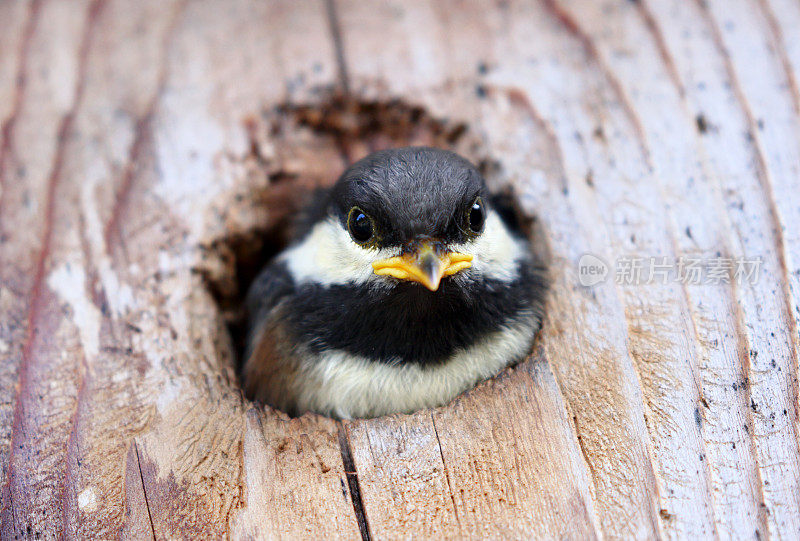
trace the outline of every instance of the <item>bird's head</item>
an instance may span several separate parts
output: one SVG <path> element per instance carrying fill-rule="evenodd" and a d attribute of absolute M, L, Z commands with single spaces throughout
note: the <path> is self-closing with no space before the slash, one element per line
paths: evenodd
<path fill-rule="evenodd" d="M 464 245 L 484 232 L 487 209 L 484 200 L 484 182 L 477 170 L 466 160 L 450 152 L 427 148 L 408 148 L 378 152 L 353 165 L 342 177 L 333 192 L 332 208 L 354 243 L 364 250 L 392 253 L 389 257 L 376 257 L 371 264 L 374 274 L 415 282 L 433 291 L 437 290 L 442 279 L 472 266 L 473 255 L 464 251 Z"/>
<path fill-rule="evenodd" d="M 376 152 L 354 164 L 341 176 L 315 220 L 315 224 L 302 244 L 290 252 L 288 261 L 295 275 L 326 284 L 361 283 L 398 284 L 397 280 L 417 284 L 435 292 L 442 281 L 471 269 L 469 273 L 478 278 L 483 272 L 490 278 L 508 278 L 514 262 L 526 252 L 510 234 L 489 202 L 484 179 L 472 164 L 452 152 L 424 147 L 410 147 Z"/>

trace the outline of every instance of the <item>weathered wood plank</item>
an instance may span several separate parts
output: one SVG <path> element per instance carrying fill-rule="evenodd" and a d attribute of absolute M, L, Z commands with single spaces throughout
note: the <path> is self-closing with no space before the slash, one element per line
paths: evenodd
<path fill-rule="evenodd" d="M 312 416 L 291 420 L 281 419 L 271 412 L 265 416 L 253 409 L 247 412 L 248 423 L 244 440 L 244 470 L 247 507 L 233 519 L 231 535 L 236 538 L 311 538 L 320 535 L 345 539 L 359 538 L 359 530 L 349 486 L 343 466 L 337 426 L 333 421 Z M 322 498 L 320 494 L 321 487 L 326 487 Z M 316 472 L 316 478 L 311 476 L 310 472 Z"/>
<path fill-rule="evenodd" d="M 599 536 L 591 491 L 592 483 L 555 380 L 540 350 L 535 358 L 459 399 L 450 407 L 406 417 L 347 423 L 371 534 L 376 538 L 419 535 L 437 538 L 557 538 L 590 539 Z"/>
<path fill-rule="evenodd" d="M 709 440 L 727 443 L 734 458 L 743 442 L 751 456 L 742 460 L 722 459 L 714 469 L 720 492 L 726 496 L 719 506 L 721 514 L 732 508 L 722 502 L 742 502 L 741 493 L 729 480 L 750 469 L 747 491 L 756 495 L 762 522 L 773 535 L 791 535 L 799 511 L 794 500 L 798 471 L 790 463 L 796 460 L 796 452 L 790 450 L 796 444 L 797 364 L 795 311 L 797 304 L 788 297 L 795 276 L 786 275 L 792 264 L 781 256 L 790 246 L 791 227 L 781 234 L 770 177 L 781 178 L 772 187 L 792 182 L 781 173 L 768 172 L 769 160 L 781 160 L 781 146 L 765 148 L 753 134 L 761 129 L 749 109 L 748 101 L 737 88 L 739 83 L 719 40 L 718 27 L 728 24 L 728 15 L 716 21 L 701 10 L 690 5 L 685 10 L 672 10 L 672 18 L 661 10 L 663 26 L 676 37 L 678 30 L 670 27 L 678 15 L 684 35 L 690 27 L 689 48 L 674 48 L 677 67 L 686 81 L 689 107 L 707 119 L 712 127 L 703 136 L 710 169 L 718 180 L 726 215 L 721 218 L 729 223 L 733 234 L 729 244 L 732 254 L 764 258 L 762 273 L 759 282 L 731 291 L 728 311 L 716 310 L 713 304 L 699 305 L 696 309 L 701 328 L 712 329 L 715 335 L 725 328 L 723 340 L 709 342 L 711 348 L 737 352 L 738 360 L 733 371 L 711 362 L 704 375 L 704 388 L 716 389 L 717 403 L 707 425 L 717 433 Z M 776 102 L 773 112 L 764 111 L 762 119 L 780 123 L 793 110 L 787 101 Z M 793 457 L 780 473 L 774 472 L 773 460 L 765 459 L 766 447 L 778 452 L 789 452 Z M 740 405 L 737 419 L 729 417 L 730 399 L 723 395 L 733 396 Z M 729 313 L 735 317 L 734 326 L 722 326 L 716 313 Z M 775 69 L 775 60 L 768 55 L 757 62 L 764 71 Z M 717 425 L 716 419 L 729 420 L 727 429 Z M 787 193 L 779 198 L 790 202 L 794 196 Z M 771 443 L 767 444 L 761 436 L 770 433 Z M 740 20 L 733 25 L 748 25 L 753 23 Z M 779 83 L 772 87 L 777 98 Z M 767 74 L 752 75 L 760 80 Z M 750 18 L 755 20 L 760 16 L 754 12 Z"/>
<path fill-rule="evenodd" d="M 707 343 L 730 343 L 733 335 L 709 338 L 707 332 L 698 332 L 706 323 L 685 315 L 712 305 L 722 319 L 732 312 L 731 289 L 709 285 L 673 290 L 668 298 L 654 299 L 648 293 L 668 289 L 651 283 L 643 288 L 624 287 L 632 353 L 636 359 L 649 412 L 648 421 L 662 485 L 660 496 L 665 531 L 680 536 L 715 535 L 714 504 L 710 486 L 720 463 L 748 463 L 747 454 L 739 461 L 730 445 L 717 445 L 723 433 L 734 434 L 729 425 L 715 438 L 702 438 L 702 418 L 723 387 L 702 388 L 697 378 L 731 365 L 724 355 L 718 356 L 719 364 L 701 365 Z M 644 217 L 645 222 L 667 232 L 666 242 L 656 246 L 641 243 L 647 228 L 638 223 L 636 229 L 629 229 L 630 254 L 712 258 L 720 251 L 731 257 L 724 214 L 709 221 L 708 213 L 719 207 L 720 191 L 709 187 L 707 172 L 697 165 L 696 156 L 703 152 L 697 129 L 697 122 L 681 99 L 685 88 L 659 30 L 644 4 L 636 6 L 568 5 L 563 13 L 595 46 L 598 55 L 611 71 L 639 115 L 648 161 L 652 166 L 651 194 L 661 195 L 650 210 L 652 218 Z M 729 508 L 732 522 L 750 520 L 750 526 L 739 525 L 740 530 L 757 529 L 763 520 L 757 496 L 749 498 L 738 497 Z M 725 414 L 731 412 L 740 419 L 747 416 L 748 404 L 741 399 L 738 410 L 725 405 Z M 638 192 L 623 195 L 638 206 L 649 197 L 646 193 Z M 752 490 L 751 480 L 757 471 L 742 468 L 744 488 Z M 668 107 L 652 108 L 648 97 L 658 94 Z M 643 77 L 637 67 L 647 58 L 654 67 Z M 594 178 L 598 193 L 607 184 Z M 608 32 L 601 28 L 601 22 L 620 31 Z M 733 367 L 739 364 L 733 339 Z M 722 328 L 737 327 L 733 317 Z M 709 445 L 716 446 L 715 453 L 706 453 Z M 617 51 L 630 51 L 630 55 L 618 55 Z M 680 212 L 669 212 L 679 204 Z M 739 453 L 747 448 L 747 438 Z M 734 489 L 743 492 L 741 483 Z"/>
<path fill-rule="evenodd" d="M 14 150 L 12 140 L 27 88 L 28 66 L 31 38 L 37 17 L 36 5 L 19 2 L 9 3 L 0 5 L 3 28 L 0 52 L 3 56 L 3 61 L 0 65 L 0 101 L 2 109 L 0 116 L 0 200 L 0 211 L 4 208 L 3 198 L 8 196 L 9 188 L 5 187 L 12 176 L 12 157 Z M 6 288 L 0 288 L 0 311 L 7 316 L 0 321 L 3 330 L 3 337 L 0 341 L 0 433 L 0 478 L 5 479 L 13 415 L 13 389 L 18 373 L 18 359 L 12 360 L 12 355 L 19 356 L 21 348 L 18 342 L 26 331 L 21 321 L 24 308 L 24 300 L 12 297 L 12 293 Z M 10 284 L 11 272 L 4 264 L 0 271 L 4 283 Z M 10 244 L 0 221 L 0 239 Z M 0 261 L 7 262 L 1 252 Z"/>
<path fill-rule="evenodd" d="M 86 54 L 92 39 L 94 5 L 79 2 L 72 10 L 63 4 L 43 5 L 36 33 L 31 36 L 30 52 L 23 70 L 27 70 L 26 93 L 40 98 L 34 101 L 23 97 L 16 123 L 7 135 L 12 138 L 6 148 L 13 149 L 13 155 L 3 162 L 2 233 L 11 249 L 3 251 L 3 292 L 8 308 L 8 333 L 12 346 L 3 368 L 12 371 L 13 384 L 3 386 L 3 403 L 11 405 L 9 415 L 4 421 L 11 430 L 4 451 L 3 509 L 0 513 L 3 537 L 43 535 L 64 530 L 66 518 L 61 506 L 65 488 L 63 462 L 78 385 L 74 366 L 46 362 L 75 347 L 77 338 L 68 331 L 69 324 L 46 281 L 54 266 L 54 251 L 60 227 L 65 221 L 55 202 L 65 194 L 63 181 L 68 142 L 85 87 Z"/>
<path fill-rule="evenodd" d="M 800 529 L 800 435 L 798 431 L 798 317 L 800 313 L 800 237 L 796 225 L 800 216 L 800 193 L 797 189 L 797 180 L 800 174 L 800 125 L 789 75 L 775 53 L 776 49 L 763 8 L 758 2 L 745 2 L 726 8 L 722 3 L 712 2 L 706 8 L 716 45 L 724 51 L 729 80 L 747 121 L 747 138 L 754 152 L 760 189 L 765 207 L 758 217 L 772 229 L 763 239 L 765 257 L 764 272 L 754 288 L 743 290 L 739 303 L 745 313 L 750 348 L 749 355 L 750 391 L 753 438 L 761 475 L 769 533 L 776 536 L 796 534 Z M 754 217 L 750 213 L 747 230 Z M 748 213 L 761 211 L 758 207 Z"/>
<path fill-rule="evenodd" d="M 791 0 L 462 2 L 222 1 L 166 2 L 19 0 L 0 3 L 0 528 L 3 537 L 244 538 L 371 537 L 792 538 L 800 534 L 800 450 L 798 442 L 798 329 L 800 317 L 800 45 L 800 4 Z M 513 186 L 524 214 L 535 216 L 533 246 L 552 261 L 553 289 L 535 356 L 445 407 L 410 415 L 339 424 L 312 415 L 293 420 L 242 398 L 234 373 L 231 338 L 224 324 L 232 307 L 217 305 L 213 294 L 236 298 L 232 238 L 244 245 L 297 204 L 296 194 L 335 178 L 348 161 L 394 141 L 449 142 L 437 129 L 464 123 L 469 137 L 453 138 L 459 151 L 474 159 L 493 159 L 492 183 Z M 345 125 L 324 131 L 309 116 L 326 95 L 319 87 L 350 91 L 349 101 L 401 99 L 442 119 L 399 138 L 373 131 L 365 142 Z M 616 283 L 614 263 L 628 257 L 762 258 L 759 280 L 735 284 Z M 608 281 L 589 288 L 579 286 L 577 263 L 583 253 L 595 254 L 611 265 Z M 275 105 L 310 104 L 304 126 L 276 124 Z"/>
<path fill-rule="evenodd" d="M 272 412 L 263 420 L 266 442 L 259 442 L 252 416 L 248 420 L 232 374 L 229 338 L 221 325 L 219 312 L 194 270 L 214 267 L 218 255 L 208 248 L 226 237 L 247 231 L 265 218 L 264 209 L 249 201 L 269 183 L 264 173 L 249 176 L 243 162 L 250 149 L 247 119 L 287 99 L 301 99 L 315 85 L 332 81 L 336 75 L 324 4 L 210 2 L 186 4 L 171 42 L 164 90 L 153 118 L 152 156 L 159 169 L 140 173 L 133 185 L 144 187 L 130 196 L 129 209 L 148 201 L 155 201 L 161 209 L 120 221 L 120 237 L 126 239 L 126 257 L 144 266 L 158 266 L 164 278 L 154 289 L 154 297 L 165 295 L 171 308 L 160 316 L 171 321 L 177 332 L 157 348 L 139 343 L 157 373 L 150 376 L 157 381 L 167 378 L 170 382 L 157 396 L 159 417 L 142 440 L 143 455 L 153 464 L 144 479 L 157 539 L 178 531 L 190 536 L 223 537 L 233 532 L 238 536 L 321 537 L 358 535 L 353 508 L 342 493 L 340 479 L 346 479 L 337 440 L 330 438 L 324 422 L 318 429 L 313 421 L 302 437 L 301 424 L 277 422 Z M 161 212 L 170 213 L 176 229 L 162 234 L 160 255 L 149 248 L 154 230 L 162 227 Z M 282 441 L 291 436 L 306 439 L 300 449 L 282 452 Z M 176 350 L 181 352 L 182 360 L 158 366 Z M 205 360 L 184 369 L 185 360 L 198 355 Z M 324 457 L 322 466 L 305 458 L 316 455 Z M 135 273 L 121 271 L 135 284 Z M 149 327 L 156 322 L 136 321 Z"/>

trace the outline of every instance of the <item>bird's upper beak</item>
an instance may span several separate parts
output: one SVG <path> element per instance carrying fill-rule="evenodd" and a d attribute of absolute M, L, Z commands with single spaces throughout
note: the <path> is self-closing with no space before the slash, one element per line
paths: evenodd
<path fill-rule="evenodd" d="M 460 271 L 471 267 L 472 255 L 448 251 L 444 247 L 440 241 L 433 239 L 417 239 L 405 246 L 402 255 L 374 262 L 373 267 L 375 274 L 389 276 L 399 279 L 413 281 L 425 286 L 432 291 L 437 290 L 443 277 L 453 275 Z"/>

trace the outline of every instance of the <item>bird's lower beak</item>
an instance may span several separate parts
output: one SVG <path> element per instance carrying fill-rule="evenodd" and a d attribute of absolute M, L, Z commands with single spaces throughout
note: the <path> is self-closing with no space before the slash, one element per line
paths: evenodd
<path fill-rule="evenodd" d="M 443 277 L 453 275 L 460 271 L 471 267 L 472 255 L 442 250 L 440 243 L 430 240 L 425 240 L 414 244 L 400 256 L 374 262 L 373 267 L 375 274 L 389 276 L 399 279 L 413 281 L 425 286 L 432 291 L 437 290 Z"/>

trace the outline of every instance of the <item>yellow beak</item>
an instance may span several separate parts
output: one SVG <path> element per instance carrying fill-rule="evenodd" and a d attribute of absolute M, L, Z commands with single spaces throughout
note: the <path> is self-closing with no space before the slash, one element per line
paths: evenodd
<path fill-rule="evenodd" d="M 473 256 L 455 252 L 445 252 L 440 254 L 435 241 L 424 240 L 414 249 L 399 256 L 377 261 L 372 264 L 375 274 L 394 277 L 399 279 L 413 281 L 425 286 L 432 291 L 437 290 L 443 277 L 450 276 L 470 267 Z"/>

